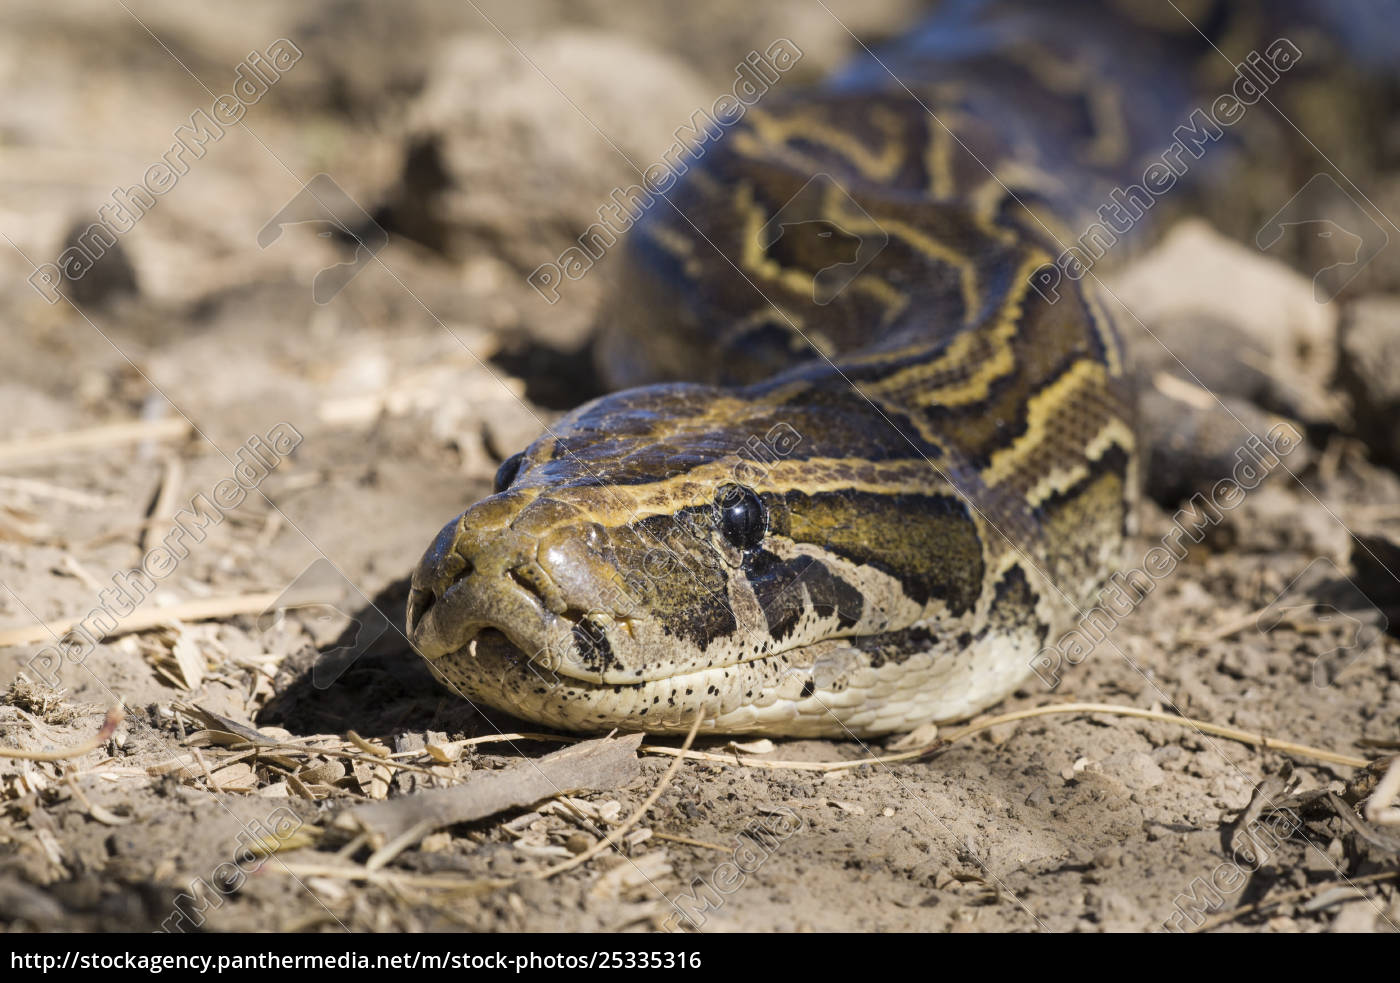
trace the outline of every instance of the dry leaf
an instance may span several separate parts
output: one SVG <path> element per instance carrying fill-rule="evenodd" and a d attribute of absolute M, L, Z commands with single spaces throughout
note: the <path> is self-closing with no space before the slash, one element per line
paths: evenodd
<path fill-rule="evenodd" d="M 454 763 L 460 759 L 463 749 L 462 741 L 443 744 L 433 743 L 427 743 L 424 748 L 434 760 L 440 763 Z"/>
<path fill-rule="evenodd" d="M 514 848 L 526 856 L 543 861 L 556 861 L 567 858 L 573 855 L 569 850 L 562 846 L 545 843 L 536 843 L 521 839 L 514 843 Z"/>
<path fill-rule="evenodd" d="M 195 690 L 202 682 L 205 674 L 206 660 L 200 645 L 190 632 L 180 629 L 171 651 L 183 680 L 185 690 Z"/>
<path fill-rule="evenodd" d="M 346 775 L 344 763 L 337 759 L 330 759 L 319 763 L 311 764 L 302 768 L 296 773 L 296 777 L 304 783 L 308 784 L 333 785 Z"/>
<path fill-rule="evenodd" d="M 249 790 L 256 788 L 256 774 L 251 766 L 243 762 L 238 762 L 215 769 L 211 769 L 211 776 L 215 784 L 226 791 Z"/>

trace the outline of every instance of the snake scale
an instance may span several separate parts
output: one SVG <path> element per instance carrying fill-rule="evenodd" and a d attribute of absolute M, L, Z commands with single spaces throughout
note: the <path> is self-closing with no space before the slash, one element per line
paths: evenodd
<path fill-rule="evenodd" d="M 1194 104 L 1190 67 L 1213 35 L 1233 28 L 1212 3 L 1187 4 L 1204 30 L 1160 4 L 1043 5 L 950 2 L 916 32 L 819 87 L 768 95 L 687 162 L 677 182 L 628 235 L 622 281 L 602 315 L 598 365 L 621 390 L 578 407 L 499 469 L 495 492 L 446 525 L 413 573 L 409 636 L 440 679 L 462 696 L 550 726 L 578 730 L 684 731 L 699 712 L 706 732 L 810 736 L 873 736 L 976 714 L 1024 684 L 1034 655 L 1092 601 L 1131 531 L 1140 457 L 1123 347 L 1087 276 L 1048 295 L 1034 288 L 1086 213 L 1144 152 L 1161 145 Z"/>

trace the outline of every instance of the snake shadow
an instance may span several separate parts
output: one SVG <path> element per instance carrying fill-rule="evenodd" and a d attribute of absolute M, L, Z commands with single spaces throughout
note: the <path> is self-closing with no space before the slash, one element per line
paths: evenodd
<path fill-rule="evenodd" d="M 285 658 L 274 681 L 275 695 L 256 717 L 255 724 L 283 727 L 295 734 L 343 733 L 352 729 L 364 736 L 382 739 L 394 747 L 399 736 L 429 731 L 476 736 L 512 731 L 545 729 L 491 709 L 478 706 L 452 693 L 432 676 L 424 660 L 409 644 L 397 619 L 406 607 L 410 580 L 406 576 L 382 589 L 368 604 L 350 614 L 349 624 L 333 642 L 318 649 L 309 644 Z"/>
<path fill-rule="evenodd" d="M 567 411 L 609 391 L 596 370 L 593 352 L 596 336 L 592 336 L 581 345 L 573 348 L 558 347 L 530 336 L 523 331 L 510 334 L 503 339 L 501 349 L 489 359 L 493 365 L 525 382 L 525 398 L 532 403 L 550 410 Z"/>

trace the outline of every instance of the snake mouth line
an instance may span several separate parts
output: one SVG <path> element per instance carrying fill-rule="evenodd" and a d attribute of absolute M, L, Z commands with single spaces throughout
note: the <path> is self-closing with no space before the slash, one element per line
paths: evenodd
<path fill-rule="evenodd" d="M 828 671 L 847 663 L 856 650 L 878 653 L 880 664 L 899 663 L 936 645 L 936 635 L 921 625 L 885 633 L 829 636 L 805 645 L 759 651 L 750 657 L 686 666 L 676 665 L 673 672 L 639 678 L 606 678 L 575 670 L 569 661 L 552 658 L 547 647 L 528 648 L 519 642 L 517 632 L 497 624 L 480 623 L 461 634 L 457 647 L 434 657 L 439 660 L 460 660 L 468 664 L 488 655 L 497 672 L 528 674 L 536 680 L 552 681 L 588 690 L 638 690 L 661 683 L 684 686 L 687 679 L 711 679 L 715 673 L 768 664 L 786 666 L 782 673 L 795 673 L 807 679 L 825 663 Z M 545 616 L 573 625 L 588 620 L 545 612 Z M 972 637 L 965 633 L 956 639 L 961 647 L 971 643 Z M 796 654 L 810 647 L 810 654 Z"/>
<path fill-rule="evenodd" d="M 535 682 L 554 683 L 585 691 L 612 692 L 643 689 L 660 684 L 685 685 L 686 679 L 703 679 L 713 673 L 744 664 L 740 662 L 678 670 L 672 674 L 660 677 L 613 682 L 583 675 L 571 674 L 544 659 L 528 657 L 522 647 L 515 643 L 507 632 L 497 627 L 484 627 L 479 629 L 458 649 L 439 658 L 460 658 L 473 661 L 483 657 L 493 660 L 496 672 L 512 673 Z"/>

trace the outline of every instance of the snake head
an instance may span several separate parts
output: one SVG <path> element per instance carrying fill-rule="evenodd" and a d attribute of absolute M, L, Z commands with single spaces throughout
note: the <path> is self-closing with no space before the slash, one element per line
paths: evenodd
<path fill-rule="evenodd" d="M 729 428 L 709 426 L 718 392 L 695 386 L 663 386 L 603 399 L 568 416 L 551 433 L 501 466 L 495 493 L 445 525 L 414 572 L 407 628 L 418 651 L 439 666 L 467 664 L 483 646 L 501 650 L 504 641 L 516 650 L 516 666 L 536 674 L 597 685 L 632 686 L 711 667 L 721 649 L 711 643 L 745 629 L 767 632 L 761 611 L 750 603 L 747 615 L 737 612 L 730 591 L 731 572 L 767 535 L 773 496 L 761 496 L 743 482 L 757 460 L 727 452 Z M 771 459 L 796 447 L 801 439 L 792 428 L 769 423 L 761 429 Z M 692 426 L 674 433 L 684 419 Z"/>
<path fill-rule="evenodd" d="M 955 646 L 982 590 L 982 537 L 962 499 L 896 434 L 883 445 L 868 402 L 814 400 L 800 409 L 761 390 L 724 390 L 692 385 L 661 385 L 614 394 L 575 410 L 501 470 L 496 491 L 444 526 L 414 572 L 408 614 L 409 637 L 440 679 L 457 693 L 529 719 L 580 731 L 636 726 L 652 731 L 683 730 L 699 709 L 707 712 L 706 729 L 792 732 L 796 716 L 815 734 L 843 726 L 826 711 L 833 700 L 859 713 L 852 675 L 873 661 L 923 667 L 938 637 Z M 889 729 L 908 726 L 898 707 L 875 725 Z"/>

